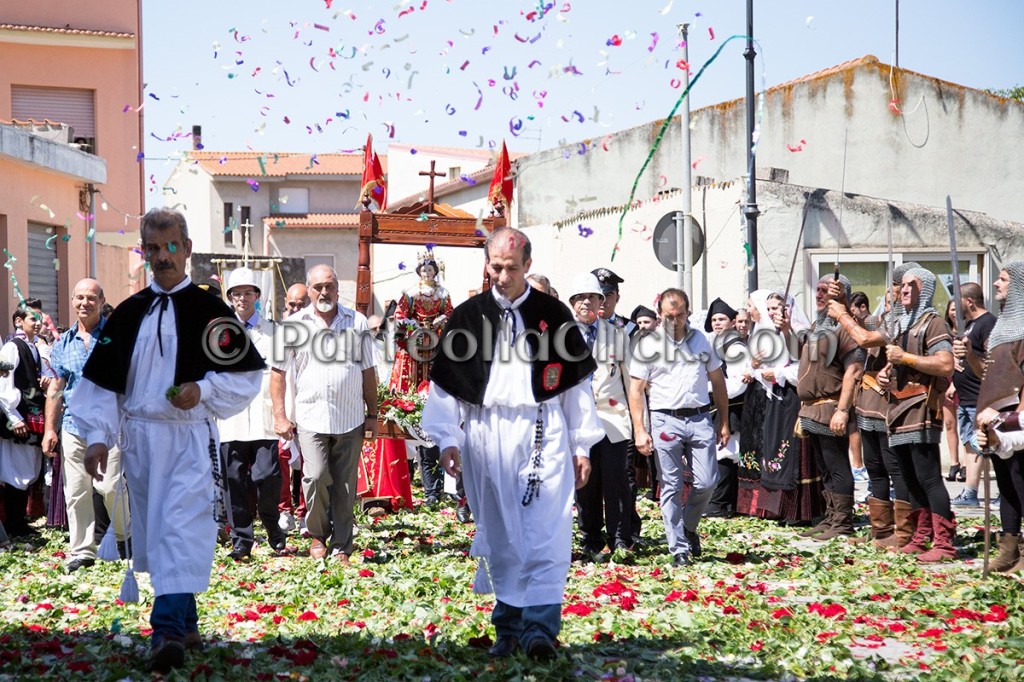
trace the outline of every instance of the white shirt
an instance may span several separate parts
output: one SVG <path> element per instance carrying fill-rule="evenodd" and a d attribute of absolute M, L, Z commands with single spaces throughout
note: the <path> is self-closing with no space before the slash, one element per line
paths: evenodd
<path fill-rule="evenodd" d="M 275 369 L 293 373 L 295 389 L 295 422 L 300 428 L 320 434 L 345 434 L 362 425 L 365 419 L 362 372 L 375 366 L 372 338 L 365 316 L 340 304 L 329 328 L 316 313 L 313 304 L 278 325 L 271 362 Z"/>
<path fill-rule="evenodd" d="M 519 308 L 530 294 L 531 288 L 527 287 L 523 294 L 514 301 L 509 301 L 494 288 L 490 289 L 499 306 L 504 309 L 511 308 L 515 326 L 515 339 L 513 344 L 509 339 L 510 325 L 503 321 L 495 339 L 493 359 L 483 401 L 483 407 L 491 407 L 497 405 L 516 407 L 537 405 L 532 388 L 532 365 L 527 359 L 531 353 L 526 343 L 528 339 L 523 333 L 525 325 Z"/>
<path fill-rule="evenodd" d="M 661 328 L 642 338 L 635 348 L 630 364 L 630 376 L 649 382 L 649 405 L 652 410 L 702 407 L 709 404 L 708 373 L 721 367 L 722 362 L 705 336 L 692 328 L 688 328 L 682 340 L 675 342 Z"/>
<path fill-rule="evenodd" d="M 273 428 L 273 413 L 269 387 L 271 370 L 269 366 L 263 370 L 260 392 L 245 410 L 231 417 L 218 421 L 221 442 L 241 441 L 246 442 L 262 440 L 278 440 Z M 246 331 L 251 341 L 265 361 L 271 356 L 274 333 L 276 326 L 272 321 L 263 319 L 255 314 L 245 322 L 252 326 Z"/>

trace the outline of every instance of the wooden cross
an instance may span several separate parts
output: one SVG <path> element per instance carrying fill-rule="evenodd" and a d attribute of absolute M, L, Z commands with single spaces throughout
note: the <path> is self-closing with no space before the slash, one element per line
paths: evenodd
<path fill-rule="evenodd" d="M 435 172 L 435 165 L 436 161 L 432 160 L 430 162 L 430 171 L 420 171 L 417 175 L 429 177 L 428 201 L 428 211 L 433 211 L 434 201 L 434 177 L 442 177 L 446 174 L 439 172 Z"/>

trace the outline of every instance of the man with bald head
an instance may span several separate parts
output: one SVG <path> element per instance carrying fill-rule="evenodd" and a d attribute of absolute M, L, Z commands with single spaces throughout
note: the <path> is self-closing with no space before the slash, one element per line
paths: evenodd
<path fill-rule="evenodd" d="M 101 334 L 105 321 L 101 314 L 105 299 L 100 283 L 87 277 L 76 284 L 71 300 L 71 306 L 77 318 L 75 323 L 55 344 L 51 353 L 50 364 L 57 377 L 48 387 L 45 410 L 45 430 L 42 442 L 43 453 L 51 457 L 57 455 L 58 430 L 60 435 L 63 479 L 70 539 L 67 570 L 71 572 L 95 564 L 97 547 L 94 534 L 96 522 L 93 503 L 93 490 L 101 497 L 108 516 L 113 521 L 120 554 L 124 557 L 128 531 L 128 499 L 122 474 L 120 452 L 115 448 L 110 451 L 107 468 L 102 481 L 96 481 L 85 471 L 86 442 L 72 411 L 65 406 L 81 380 L 83 368 Z"/>
<path fill-rule="evenodd" d="M 287 289 L 285 302 L 286 310 L 285 317 L 291 317 L 303 309 L 309 306 L 310 300 L 307 286 L 302 283 L 296 283 Z"/>

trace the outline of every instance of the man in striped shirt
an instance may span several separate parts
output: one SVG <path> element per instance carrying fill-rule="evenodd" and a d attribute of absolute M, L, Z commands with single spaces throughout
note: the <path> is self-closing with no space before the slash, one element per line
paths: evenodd
<path fill-rule="evenodd" d="M 359 455 L 363 440 L 376 438 L 377 423 L 376 378 L 372 341 L 365 316 L 340 304 L 337 273 L 330 266 L 318 265 L 308 270 L 307 284 L 312 304 L 280 324 L 272 363 L 271 387 L 275 433 L 286 440 L 297 440 L 303 457 L 303 489 L 307 505 L 306 526 L 312 538 L 309 556 L 320 559 L 327 555 L 329 537 L 333 555 L 346 565 L 353 549 L 353 525 Z M 294 373 L 295 395 L 295 422 L 289 421 L 285 408 L 286 373 L 290 370 Z"/>

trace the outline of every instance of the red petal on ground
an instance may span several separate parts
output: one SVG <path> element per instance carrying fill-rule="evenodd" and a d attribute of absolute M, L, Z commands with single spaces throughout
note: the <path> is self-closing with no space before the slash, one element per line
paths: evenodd
<path fill-rule="evenodd" d="M 593 607 L 583 603 L 576 603 L 566 606 L 563 610 L 563 615 L 587 616 L 595 610 Z"/>
<path fill-rule="evenodd" d="M 772 612 L 771 614 L 772 618 L 776 619 L 787 618 L 791 618 L 795 615 L 787 608 L 783 607 Z"/>
<path fill-rule="evenodd" d="M 826 618 L 842 618 L 847 612 L 845 608 L 838 604 L 822 604 L 816 602 L 808 605 L 808 612 L 812 613 L 816 613 Z"/>
<path fill-rule="evenodd" d="M 311 611 L 305 611 L 297 617 L 297 621 L 314 621 L 319 619 L 318 615 Z"/>
<path fill-rule="evenodd" d="M 359 572 L 359 576 L 362 577 L 374 577 L 374 574 L 375 575 L 373 571 L 369 569 L 361 569 Z"/>
<path fill-rule="evenodd" d="M 750 650 L 756 652 L 761 650 L 764 648 L 764 644 L 760 639 L 750 645 Z"/>

